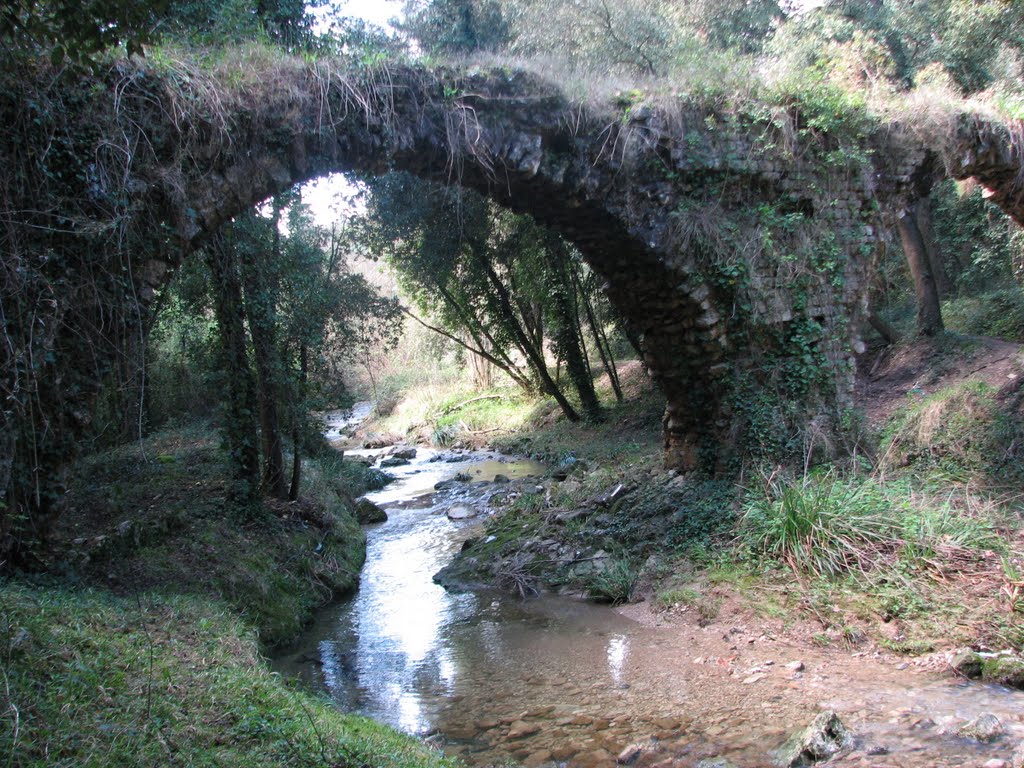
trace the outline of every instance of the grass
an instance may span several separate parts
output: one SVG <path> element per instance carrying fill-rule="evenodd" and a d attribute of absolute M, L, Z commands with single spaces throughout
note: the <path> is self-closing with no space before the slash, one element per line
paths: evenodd
<path fill-rule="evenodd" d="M 639 576 L 638 570 L 635 564 L 625 559 L 613 559 L 607 566 L 594 572 L 585 579 L 585 587 L 591 598 L 599 602 L 605 602 L 614 605 L 628 602 Z"/>
<path fill-rule="evenodd" d="M 0 633 L 4 690 L 0 696 L 0 764 L 25 768 L 189 765 L 227 768 L 289 765 L 410 767 L 453 765 L 416 741 L 363 718 L 340 714 L 329 702 L 292 689 L 268 670 L 259 655 L 255 632 L 223 603 L 192 597 L 145 594 L 126 600 L 101 591 L 45 588 L 0 581 Z"/>
<path fill-rule="evenodd" d="M 140 445 L 133 444 L 90 456 L 78 466 L 69 498 L 73 509 L 62 519 L 61 544 L 53 569 L 68 573 L 83 583 L 105 587 L 127 596 L 147 590 L 207 596 L 224 601 L 257 627 L 262 641 L 269 646 L 290 641 L 310 618 L 317 607 L 355 585 L 364 555 L 364 536 L 352 513 L 351 497 L 362 491 L 363 469 L 331 453 L 305 461 L 304 497 L 297 503 L 267 502 L 252 515 L 238 516 L 226 501 L 227 464 L 218 440 L 205 425 L 164 431 Z"/>
<path fill-rule="evenodd" d="M 799 575 L 821 578 L 848 576 L 878 577 L 876 572 L 900 564 L 942 570 L 941 558 L 959 556 L 967 552 L 997 551 L 1006 548 L 989 513 L 975 516 L 955 505 L 955 493 L 944 500 L 928 493 L 917 491 L 908 481 L 881 482 L 877 477 L 841 478 L 832 472 L 788 482 L 771 477 L 763 489 L 750 493 L 739 526 L 739 540 L 755 557 L 780 562 Z M 974 500 L 973 494 L 960 498 Z"/>
<path fill-rule="evenodd" d="M 917 470 L 939 470 L 957 481 L 976 480 L 992 486 L 1022 480 L 1020 461 L 1022 426 L 1017 418 L 1008 413 L 997 400 L 995 390 L 982 382 L 967 382 L 938 392 L 904 408 L 893 417 L 883 434 L 882 466 L 895 469 L 913 467 Z"/>
<path fill-rule="evenodd" d="M 458 444 L 475 445 L 488 442 L 501 434 L 511 434 L 525 425 L 534 402 L 517 388 L 510 386 L 499 386 L 477 391 L 469 384 L 460 380 L 416 386 L 405 392 L 387 417 L 380 420 L 373 426 L 375 430 L 404 435 L 409 439 L 420 439 L 442 447 Z"/>
<path fill-rule="evenodd" d="M 695 609 L 698 617 L 698 622 L 701 626 L 705 626 L 713 622 L 720 613 L 723 601 L 720 596 L 712 594 L 690 587 L 674 587 L 656 593 L 654 601 L 656 606 L 662 610 L 670 610 L 680 606 L 689 609 Z"/>
<path fill-rule="evenodd" d="M 864 564 L 870 552 L 894 538 L 898 530 L 897 522 L 886 510 L 887 501 L 877 485 L 868 483 L 847 483 L 830 474 L 823 477 L 808 476 L 794 482 L 774 477 L 768 479 L 763 490 L 755 491 L 747 501 L 740 524 L 740 538 L 756 555 L 783 563 L 797 573 L 818 576 L 837 576 Z"/>
<path fill-rule="evenodd" d="M 541 461 L 557 465 L 569 456 L 628 473 L 630 467 L 648 467 L 661 459 L 661 438 L 660 423 L 664 400 L 654 388 L 638 362 L 621 363 L 620 376 L 625 395 L 624 401 L 618 404 L 612 396 L 610 386 L 604 376 L 596 382 L 596 388 L 604 408 L 604 421 L 600 423 L 570 422 L 562 418 L 551 402 L 539 401 L 532 404 L 526 416 L 523 429 L 515 434 L 498 436 L 492 442 L 498 449 L 511 453 L 527 454 Z"/>
<path fill-rule="evenodd" d="M 760 585 L 751 595 L 762 595 L 770 587 L 790 610 L 818 620 L 831 642 L 847 643 L 850 630 L 874 635 L 879 644 L 895 653 L 916 654 L 957 644 L 980 643 L 998 647 L 1020 647 L 1024 639 L 1024 626 L 1014 620 L 1013 579 L 1015 564 L 1020 562 L 1020 515 L 1013 497 L 990 496 L 969 485 L 956 486 L 946 476 L 876 476 L 842 477 L 833 472 L 784 481 L 776 478 L 748 496 L 733 559 L 756 574 Z M 899 629 L 893 636 L 880 631 L 885 624 Z M 786 574 L 797 574 L 798 585 Z"/>

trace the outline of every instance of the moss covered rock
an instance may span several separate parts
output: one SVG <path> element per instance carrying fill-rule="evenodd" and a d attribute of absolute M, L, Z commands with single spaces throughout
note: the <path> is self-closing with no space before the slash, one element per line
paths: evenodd
<path fill-rule="evenodd" d="M 1015 689 L 1024 690 L 1024 659 L 1017 656 L 1007 655 L 999 655 L 984 660 L 982 667 L 982 678 L 985 682 L 989 682 L 1007 686 Z"/>

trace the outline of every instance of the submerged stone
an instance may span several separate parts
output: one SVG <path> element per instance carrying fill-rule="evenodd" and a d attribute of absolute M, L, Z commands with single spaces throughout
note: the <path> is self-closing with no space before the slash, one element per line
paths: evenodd
<path fill-rule="evenodd" d="M 998 717 L 990 713 L 985 713 L 959 727 L 955 734 L 960 737 L 980 742 L 989 742 L 997 739 L 1007 732 Z"/>
<path fill-rule="evenodd" d="M 463 503 L 451 505 L 446 512 L 447 517 L 452 520 L 460 520 L 469 519 L 477 517 L 480 513 L 478 509 L 471 505 Z"/>

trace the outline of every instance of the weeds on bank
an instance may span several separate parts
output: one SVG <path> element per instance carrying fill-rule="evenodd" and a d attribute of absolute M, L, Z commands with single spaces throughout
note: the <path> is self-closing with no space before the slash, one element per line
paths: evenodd
<path fill-rule="evenodd" d="M 900 653 L 920 653 L 955 640 L 1019 644 L 1024 633 L 1007 620 L 1014 610 L 1008 595 L 999 598 L 1000 589 L 1013 581 L 1004 564 L 1020 562 L 1021 555 L 1012 551 L 1012 539 L 1004 527 L 1014 500 L 989 496 L 970 487 L 905 478 L 882 479 L 877 475 L 845 477 L 834 471 L 807 475 L 787 481 L 780 476 L 768 477 L 762 487 L 749 491 L 738 527 L 738 555 L 760 571 L 770 583 L 773 569 L 781 568 L 798 576 L 801 586 L 788 595 L 805 615 L 813 616 L 840 641 L 846 616 L 869 624 L 898 622 L 899 630 L 893 637 L 880 637 L 882 645 Z M 1019 518 L 1008 522 L 1019 529 Z"/>
<path fill-rule="evenodd" d="M 882 469 L 897 469 L 911 466 L 920 471 L 940 471 L 953 480 L 962 482 L 973 480 L 989 486 L 1021 483 L 1024 473 L 1020 460 L 1024 445 L 1024 429 L 1018 420 L 1006 412 L 997 401 L 995 389 L 982 382 L 969 382 L 942 390 L 905 408 L 894 416 L 883 435 L 884 452 L 881 459 Z"/>
<path fill-rule="evenodd" d="M 639 576 L 638 570 L 635 564 L 625 559 L 615 559 L 605 567 L 595 572 L 584 581 L 584 587 L 591 598 L 599 602 L 605 602 L 615 605 L 628 602 Z"/>
<path fill-rule="evenodd" d="M 907 481 L 883 483 L 874 477 L 844 479 L 831 471 L 820 475 L 807 475 L 790 483 L 776 477 L 769 478 L 764 488 L 750 494 L 740 522 L 740 541 L 755 557 L 780 562 L 799 575 L 824 578 L 854 575 L 870 578 L 875 571 L 897 565 L 942 573 L 948 561 L 1005 548 L 1005 542 L 997 534 L 994 522 L 987 516 L 973 515 L 965 505 L 972 495 L 959 497 L 952 493 L 944 500 L 928 493 L 915 491 Z"/>

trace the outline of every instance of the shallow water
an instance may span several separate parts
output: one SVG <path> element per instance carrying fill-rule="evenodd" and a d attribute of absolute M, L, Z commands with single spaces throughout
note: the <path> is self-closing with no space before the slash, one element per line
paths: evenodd
<path fill-rule="evenodd" d="M 770 752 L 823 708 L 834 708 L 858 737 L 858 752 L 840 764 L 882 766 L 977 766 L 994 756 L 1006 759 L 1024 737 L 1024 694 L 977 684 L 960 684 L 886 661 L 791 647 L 731 626 L 661 628 L 640 623 L 614 610 L 563 597 L 546 597 L 525 601 L 492 592 L 449 593 L 430 579 L 480 527 L 479 521 L 452 522 L 443 515 L 449 504 L 500 490 L 501 486 L 466 483 L 456 491 L 433 492 L 433 484 L 460 472 L 485 481 L 500 473 L 512 478 L 542 471 L 538 465 L 478 454 L 456 464 L 436 461 L 436 451 L 421 450 L 412 464 L 388 470 L 400 480 L 371 497 L 388 510 L 389 521 L 368 529 L 368 556 L 357 595 L 323 613 L 301 647 L 275 663 L 276 668 L 324 687 L 342 710 L 359 712 L 412 734 L 430 735 L 470 764 L 481 765 L 517 760 L 526 764 L 613 765 L 618 752 L 633 742 L 658 746 L 657 758 L 685 767 L 711 756 L 726 756 L 740 767 L 770 765 Z M 979 745 L 942 733 L 984 712 L 996 713 L 1009 733 L 992 745 Z M 805 661 L 803 673 L 784 669 L 793 658 Z M 694 659 L 695 653 L 718 647 L 721 656 Z"/>

